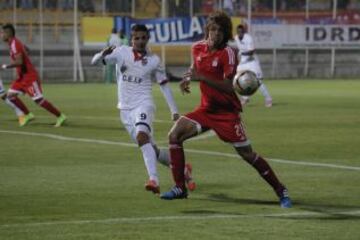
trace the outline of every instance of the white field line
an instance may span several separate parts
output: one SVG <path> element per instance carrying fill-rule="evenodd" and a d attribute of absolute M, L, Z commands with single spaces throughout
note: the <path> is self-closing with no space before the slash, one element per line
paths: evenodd
<path fill-rule="evenodd" d="M 116 145 L 126 147 L 137 147 L 137 145 L 133 143 L 119 142 L 113 141 L 82 138 L 67 137 L 63 136 L 54 134 L 45 133 L 27 132 L 19 131 L 1 130 L 0 128 L 0 133 L 7 134 L 23 135 L 32 136 L 44 137 L 57 140 L 65 141 L 69 141 L 90 143 L 110 145 Z M 290 160 L 276 159 L 268 158 L 269 161 L 285 164 L 294 165 L 298 165 L 316 167 L 330 168 L 350 170 L 360 171 L 360 167 L 325 163 L 309 162 L 300 161 L 294 160 Z M 191 149 L 185 149 L 186 152 L 213 156 L 217 156 L 235 158 L 241 158 L 236 154 L 224 153 L 220 152 L 210 151 Z"/>
<path fill-rule="evenodd" d="M 8 224 L 4 224 L 0 225 L 0 228 L 33 227 L 55 226 L 62 225 L 73 225 L 96 224 L 107 224 L 130 223 L 152 222 L 157 221 L 170 221 L 199 220 L 236 219 L 253 218 L 300 218 L 309 217 L 307 218 L 316 217 L 335 217 L 339 216 L 352 217 L 356 217 L 360 216 L 360 210 L 353 210 L 351 211 L 342 211 L 316 212 L 311 212 L 307 211 L 301 212 L 279 213 L 257 214 L 238 215 L 234 214 L 225 214 L 203 215 L 172 216 L 164 216 L 142 217 L 134 217 L 112 218 L 105 219 L 83 220 L 54 221 L 44 222 L 18 223 Z"/>
<path fill-rule="evenodd" d="M 21 135 L 31 136 L 44 137 L 57 140 L 66 141 L 80 142 L 91 143 L 101 144 L 110 145 L 117 145 L 127 147 L 137 147 L 137 145 L 133 143 L 117 142 L 113 141 L 101 140 L 82 138 L 79 138 L 67 137 L 59 135 L 46 133 L 26 132 L 16 131 L 0 130 L 0 133 L 10 134 Z"/>

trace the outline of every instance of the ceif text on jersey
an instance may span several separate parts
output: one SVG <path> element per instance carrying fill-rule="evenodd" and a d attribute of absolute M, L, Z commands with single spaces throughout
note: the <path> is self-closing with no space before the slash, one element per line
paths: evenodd
<path fill-rule="evenodd" d="M 123 74 L 122 76 L 122 80 L 128 82 L 130 82 L 140 84 L 143 80 L 142 78 L 130 75 Z"/>

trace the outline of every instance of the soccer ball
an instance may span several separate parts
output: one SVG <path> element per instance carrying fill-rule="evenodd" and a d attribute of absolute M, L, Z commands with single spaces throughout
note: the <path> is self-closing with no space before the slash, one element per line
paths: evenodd
<path fill-rule="evenodd" d="M 261 83 L 260 82 L 253 71 L 245 71 L 236 74 L 233 80 L 233 86 L 235 91 L 239 94 L 245 96 L 249 96 L 255 93 L 256 91 L 259 87 Z"/>

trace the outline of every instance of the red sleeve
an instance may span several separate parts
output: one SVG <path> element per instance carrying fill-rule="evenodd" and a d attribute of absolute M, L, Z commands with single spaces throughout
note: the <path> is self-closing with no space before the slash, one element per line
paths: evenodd
<path fill-rule="evenodd" d="M 15 40 L 11 45 L 11 51 L 14 56 L 19 54 L 19 53 L 23 54 L 23 47 L 21 43 L 21 42 Z"/>
<path fill-rule="evenodd" d="M 221 58 L 223 65 L 224 75 L 224 79 L 232 79 L 236 72 L 237 61 L 236 52 L 230 47 L 226 47 L 223 51 L 222 58 Z"/>

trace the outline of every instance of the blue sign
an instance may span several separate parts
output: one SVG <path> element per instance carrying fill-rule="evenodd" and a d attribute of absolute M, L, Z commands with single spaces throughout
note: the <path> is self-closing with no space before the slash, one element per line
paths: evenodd
<path fill-rule="evenodd" d="M 146 25 L 150 32 L 150 43 L 157 44 L 190 44 L 196 41 L 200 40 L 204 38 L 204 26 L 206 23 L 206 16 L 196 16 L 192 17 L 167 18 L 145 19 L 137 19 L 126 17 L 115 17 L 114 20 L 116 30 L 123 29 L 129 38 L 131 31 L 131 26 L 135 24 L 142 24 Z"/>

